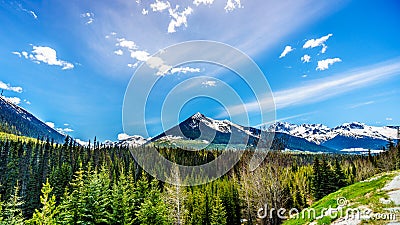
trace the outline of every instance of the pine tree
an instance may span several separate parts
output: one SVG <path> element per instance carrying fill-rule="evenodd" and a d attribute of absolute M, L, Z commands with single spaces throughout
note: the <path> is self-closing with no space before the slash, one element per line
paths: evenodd
<path fill-rule="evenodd" d="M 107 171 L 104 169 L 99 173 L 96 171 L 89 175 L 87 183 L 84 187 L 86 196 L 85 199 L 83 211 L 82 220 L 87 223 L 94 224 L 109 224 L 110 216 L 109 212 L 111 208 L 110 203 L 110 182 Z"/>
<path fill-rule="evenodd" d="M 338 159 L 336 157 L 334 167 L 334 172 L 335 182 L 334 182 L 336 189 L 335 191 L 341 188 L 346 186 L 347 184 L 345 175 L 341 167 Z"/>
<path fill-rule="evenodd" d="M 332 170 L 328 163 L 326 158 L 324 157 L 323 156 L 321 163 L 321 192 L 322 196 L 320 197 L 323 197 L 335 191 L 335 186 L 334 181 L 335 183 L 335 178 Z"/>
<path fill-rule="evenodd" d="M 14 192 L 6 203 L 3 210 L 3 220 L 0 224 L 9 225 L 23 225 L 24 223 L 24 219 L 22 211 L 22 207 L 24 203 L 19 195 L 19 190 L 18 181 L 17 184 L 14 189 Z"/>
<path fill-rule="evenodd" d="M 56 224 L 55 214 L 56 215 L 57 214 L 56 205 L 56 199 L 54 195 L 49 196 L 53 189 L 50 185 L 49 181 L 47 180 L 45 184 L 43 185 L 42 190 L 42 196 L 40 197 L 40 201 L 43 206 L 42 207 L 40 211 L 36 209 L 31 220 L 29 222 L 30 224 L 45 225 L 52 225 Z"/>
<path fill-rule="evenodd" d="M 213 225 L 223 225 L 227 224 L 226 211 L 224 206 L 222 203 L 222 201 L 219 196 L 216 196 L 213 207 L 212 206 L 212 211 L 210 219 L 210 224 Z"/>
<path fill-rule="evenodd" d="M 155 179 L 151 184 L 150 190 L 144 201 L 141 205 L 139 210 L 136 213 L 137 219 L 141 225 L 164 225 L 173 224 L 168 214 L 168 210 L 166 205 L 162 200 L 160 191 L 157 186 L 157 182 Z"/>
<path fill-rule="evenodd" d="M 1 201 L 1 194 L 0 196 L 0 224 L 3 224 L 3 201 Z"/>
<path fill-rule="evenodd" d="M 313 193 L 315 199 L 317 199 L 317 200 L 323 197 L 322 188 L 322 179 L 321 166 L 318 158 L 316 157 L 315 157 L 313 165 L 312 185 L 311 189 Z"/>
<path fill-rule="evenodd" d="M 73 179 L 70 184 L 71 188 L 71 192 L 66 188 L 61 204 L 57 208 L 60 212 L 57 217 L 57 221 L 62 224 L 77 224 L 84 223 L 83 219 L 86 211 L 86 207 L 85 203 L 87 198 L 86 191 L 84 187 L 85 183 L 84 182 L 85 176 L 84 172 L 81 167 L 75 174 Z"/>
<path fill-rule="evenodd" d="M 132 178 L 130 177 L 126 178 L 123 171 L 119 177 L 118 182 L 114 183 L 111 195 L 112 196 L 111 201 L 112 214 L 111 215 L 111 224 L 120 225 L 118 224 L 128 225 L 132 224 L 135 219 L 134 206 L 135 202 L 134 201 L 133 194 L 135 191 Z"/>

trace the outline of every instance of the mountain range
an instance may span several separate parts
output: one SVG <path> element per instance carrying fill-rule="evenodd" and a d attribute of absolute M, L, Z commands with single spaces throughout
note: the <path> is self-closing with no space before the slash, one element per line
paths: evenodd
<path fill-rule="evenodd" d="M 277 122 L 270 126 L 266 131 L 253 127 L 248 127 L 239 125 L 227 120 L 216 120 L 208 117 L 200 113 L 196 113 L 182 122 L 166 131 L 152 138 L 144 138 L 138 135 L 130 136 L 126 136 L 115 142 L 111 141 L 107 141 L 102 144 L 112 146 L 135 147 L 148 144 L 166 146 L 174 146 L 184 148 L 223 148 L 229 143 L 230 147 L 241 149 L 254 146 L 260 141 L 261 132 L 274 133 L 273 148 L 317 152 L 359 151 L 372 150 L 380 150 L 387 146 L 390 140 L 398 140 L 398 127 L 390 126 L 371 126 L 358 122 L 347 123 L 331 128 L 321 124 L 306 124 L 298 125 L 285 122 Z M 56 142 L 63 143 L 65 139 L 65 135 L 48 126 L 23 108 L 8 101 L 4 98 L 0 96 L 0 131 L 34 138 L 41 137 L 52 139 Z"/>
<path fill-rule="evenodd" d="M 277 122 L 269 127 L 268 132 L 275 132 L 275 140 L 281 140 L 285 149 L 305 151 L 320 152 L 354 151 L 358 152 L 368 150 L 380 150 L 387 146 L 390 140 L 396 140 L 398 135 L 397 127 L 384 126 L 384 127 L 371 126 L 358 122 L 346 123 L 336 127 L 330 128 L 321 124 L 307 124 L 297 125 L 284 122 Z M 141 139 L 141 143 L 166 144 L 182 147 L 190 147 L 194 145 L 203 146 L 211 145 L 213 147 L 227 144 L 231 136 L 235 137 L 231 144 L 244 147 L 256 144 L 259 140 L 262 131 L 257 128 L 241 126 L 226 120 L 217 120 L 207 117 L 200 113 L 197 113 L 166 131 L 149 140 Z M 247 139 L 247 143 L 242 142 Z"/>

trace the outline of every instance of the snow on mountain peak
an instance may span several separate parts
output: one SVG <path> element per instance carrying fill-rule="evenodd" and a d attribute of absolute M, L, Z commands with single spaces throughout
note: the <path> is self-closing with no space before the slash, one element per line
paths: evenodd
<path fill-rule="evenodd" d="M 387 127 L 381 127 L 369 126 L 363 123 L 358 122 L 346 123 L 333 128 L 330 128 L 324 125 L 320 124 L 306 124 L 298 125 L 292 124 L 285 122 L 277 122 L 270 128 L 278 132 L 286 133 L 298 137 L 307 139 L 309 141 L 319 144 L 323 143 L 339 135 L 344 136 L 357 138 L 368 137 L 384 140 L 397 138 L 397 130 L 393 128 Z"/>

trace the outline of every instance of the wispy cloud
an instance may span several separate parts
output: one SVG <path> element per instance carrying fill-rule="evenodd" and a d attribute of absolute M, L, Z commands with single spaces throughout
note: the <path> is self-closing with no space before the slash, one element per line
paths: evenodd
<path fill-rule="evenodd" d="M 193 3 L 194 5 L 199 6 L 201 4 L 208 5 L 212 5 L 214 1 L 215 0 L 194 0 Z"/>
<path fill-rule="evenodd" d="M 351 105 L 351 106 L 348 107 L 352 109 L 368 105 L 375 103 L 375 101 L 366 101 L 368 102 L 363 102 Z"/>
<path fill-rule="evenodd" d="M 283 58 L 284 57 L 290 52 L 294 50 L 294 48 L 292 48 L 292 47 L 288 45 L 288 46 L 285 47 L 283 51 L 279 57 L 279 58 Z"/>
<path fill-rule="evenodd" d="M 92 24 L 94 21 L 94 15 L 95 17 L 94 13 L 90 12 L 86 12 L 86 13 L 81 14 L 81 17 L 85 19 L 86 19 L 85 25 L 86 24 Z"/>
<path fill-rule="evenodd" d="M 217 86 L 217 82 L 213 80 L 210 80 L 202 82 L 202 86 L 203 85 L 206 87 L 213 87 Z"/>
<path fill-rule="evenodd" d="M 276 109 L 280 109 L 285 108 L 302 105 L 319 102 L 341 94 L 349 92 L 381 82 L 391 77 L 400 75 L 400 63 L 398 58 L 393 60 L 392 60 L 366 67 L 358 68 L 344 73 L 336 74 L 326 78 L 318 79 L 307 82 L 305 85 L 274 92 L 274 100 L 276 105 Z M 257 112 L 259 104 L 268 104 L 272 100 L 268 98 L 269 99 L 260 99 L 259 102 L 251 102 L 244 104 L 248 112 Z M 236 114 L 247 113 L 242 111 L 244 105 L 234 105 L 229 107 L 229 112 L 232 112 Z"/>
<path fill-rule="evenodd" d="M 174 67 L 176 68 L 172 68 L 170 71 L 171 74 L 178 73 L 183 73 L 185 74 L 189 72 L 192 73 L 196 73 L 200 72 L 200 68 L 184 67 Z"/>
<path fill-rule="evenodd" d="M 37 20 L 38 18 L 37 14 L 32 10 L 25 9 L 21 4 L 18 4 L 19 9 L 27 13 L 33 17 L 33 18 Z"/>
<path fill-rule="evenodd" d="M 386 121 L 392 121 L 394 119 L 390 117 L 388 117 L 387 116 Z"/>
<path fill-rule="evenodd" d="M 13 52 L 13 54 L 15 54 L 19 56 L 19 57 L 23 56 L 24 58 L 29 59 L 38 64 L 43 63 L 50 65 L 54 65 L 62 67 L 62 70 L 65 70 L 74 68 L 74 65 L 71 63 L 57 58 L 57 51 L 49 47 L 41 46 L 32 46 L 33 48 L 32 52 L 29 55 L 26 51 L 18 52 Z"/>
<path fill-rule="evenodd" d="M 327 49 L 327 45 L 324 43 L 334 34 L 329 34 L 327 35 L 317 39 L 313 39 L 307 40 L 303 46 L 303 48 L 314 48 L 320 46 L 322 46 L 321 53 L 325 53 Z"/>
<path fill-rule="evenodd" d="M 321 71 L 326 70 L 330 67 L 329 66 L 334 64 L 335 63 L 343 61 L 339 58 L 329 58 L 327 59 L 318 61 L 318 66 L 317 64 L 316 70 L 320 70 Z"/>
<path fill-rule="evenodd" d="M 4 81 L 0 81 L 0 89 L 11 91 L 15 92 L 20 93 L 23 91 L 22 87 L 14 86 L 11 85 L 3 82 Z"/>

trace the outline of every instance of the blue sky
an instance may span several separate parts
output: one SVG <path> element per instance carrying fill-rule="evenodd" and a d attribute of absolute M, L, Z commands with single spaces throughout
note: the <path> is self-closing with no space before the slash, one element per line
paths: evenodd
<path fill-rule="evenodd" d="M 149 56 L 170 45 L 189 40 L 211 40 L 226 43 L 248 54 L 258 65 L 265 74 L 275 97 L 277 119 L 299 124 L 304 123 L 321 123 L 330 126 L 336 126 L 345 122 L 358 121 L 377 126 L 399 124 L 400 78 L 400 4 L 397 0 L 377 1 L 322 1 L 316 0 L 278 1 L 222 0 L 166 1 L 157 0 L 145 1 L 88 1 L 59 1 L 8 1 L 2 0 L 0 4 L 1 33 L 0 38 L 0 86 L 6 96 L 50 125 L 79 139 L 88 140 L 96 136 L 101 140 L 115 140 L 122 131 L 122 109 L 125 91 L 134 72 Z M 154 97 L 149 104 L 156 108 L 163 103 L 165 94 L 174 85 L 193 77 L 209 76 L 184 94 L 188 96 L 203 89 L 204 93 L 220 90 L 219 82 L 212 82 L 213 76 L 233 86 L 249 106 L 253 100 L 246 89 L 230 72 L 214 66 L 199 64 L 189 64 L 160 77 L 160 83 L 154 91 Z M 223 119 L 221 104 L 209 99 L 197 99 L 188 103 L 177 117 L 181 120 L 198 111 L 214 118 Z M 149 119 L 150 135 L 160 133 L 159 122 L 155 112 L 154 117 Z"/>

